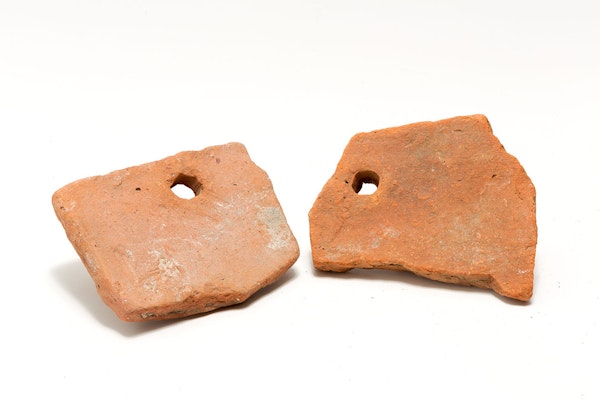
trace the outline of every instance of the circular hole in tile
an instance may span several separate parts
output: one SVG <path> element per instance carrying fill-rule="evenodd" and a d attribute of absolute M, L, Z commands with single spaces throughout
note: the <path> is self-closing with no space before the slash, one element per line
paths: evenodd
<path fill-rule="evenodd" d="M 175 179 L 171 187 L 171 191 L 177 196 L 184 199 L 191 199 L 200 194 L 202 190 L 202 186 L 196 177 L 191 176 L 183 174 L 179 174 Z"/>
<path fill-rule="evenodd" d="M 352 182 L 352 187 L 355 192 L 360 195 L 370 195 L 376 192 L 379 184 L 379 176 L 375 172 L 366 170 L 368 171 L 361 171 L 356 173 Z"/>

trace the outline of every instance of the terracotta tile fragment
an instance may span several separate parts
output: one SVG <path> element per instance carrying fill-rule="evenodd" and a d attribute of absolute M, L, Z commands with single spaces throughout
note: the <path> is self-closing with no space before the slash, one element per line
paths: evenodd
<path fill-rule="evenodd" d="M 492 289 L 501 295 L 525 301 L 532 296 L 534 263 L 537 235 L 534 186 L 517 159 L 507 153 L 493 133 L 485 115 L 475 115 L 432 122 L 427 122 L 357 134 L 349 142 L 334 174 L 324 186 L 309 214 L 313 264 L 319 270 L 343 272 L 353 268 L 379 268 L 395 270 L 407 270 L 424 277 L 440 281 Z M 369 195 L 357 194 L 363 184 L 377 184 L 376 192 Z"/>
<path fill-rule="evenodd" d="M 295 262 L 299 255 L 298 245 L 286 221 L 267 174 L 252 162 L 244 146 L 237 142 L 196 151 L 183 152 L 162 160 L 73 182 L 57 191 L 52 200 L 55 211 L 75 249 L 91 275 L 104 302 L 124 321 L 137 321 L 178 318 L 242 302 L 258 290 L 275 281 Z M 194 190 L 195 197 L 188 199 L 178 197 L 170 188 L 179 183 Z"/>

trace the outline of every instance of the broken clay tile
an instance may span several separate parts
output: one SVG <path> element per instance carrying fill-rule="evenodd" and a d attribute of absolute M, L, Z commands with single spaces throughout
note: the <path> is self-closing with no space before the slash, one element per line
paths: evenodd
<path fill-rule="evenodd" d="M 348 144 L 334 174 L 322 189 L 309 214 L 313 265 L 320 270 L 343 272 L 353 268 L 378 268 L 411 271 L 420 276 L 440 281 L 492 289 L 501 295 L 525 301 L 532 296 L 534 263 L 537 235 L 534 186 L 517 159 L 507 153 L 493 133 L 485 115 L 476 115 L 433 122 L 426 122 L 354 135 Z M 376 185 L 375 193 L 363 195 L 360 188 L 367 184 Z"/>
<path fill-rule="evenodd" d="M 52 198 L 55 211 L 75 249 L 91 275 L 102 299 L 122 320 L 135 321 L 178 318 L 242 302 L 258 290 L 275 281 L 295 262 L 299 255 L 298 245 L 286 221 L 267 174 L 252 162 L 244 146 L 237 142 L 196 151 L 183 152 L 162 160 L 74 182 L 57 191 Z M 179 198 L 170 188 L 181 183 L 194 191 L 195 196 L 190 199 Z"/>

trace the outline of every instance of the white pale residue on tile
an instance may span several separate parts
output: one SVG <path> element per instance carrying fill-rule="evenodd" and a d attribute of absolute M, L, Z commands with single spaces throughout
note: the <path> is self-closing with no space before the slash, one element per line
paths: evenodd
<path fill-rule="evenodd" d="M 90 270 L 93 273 L 97 272 L 98 269 L 96 264 L 93 258 L 88 253 L 84 253 L 83 256 L 85 264 Z"/>
<path fill-rule="evenodd" d="M 156 266 L 149 272 L 149 276 L 143 281 L 142 286 L 146 291 L 157 292 L 159 283 L 178 278 L 180 277 L 181 273 L 179 268 L 180 264 L 173 258 L 156 249 L 147 252 L 155 258 Z"/>
<path fill-rule="evenodd" d="M 179 264 L 174 258 L 168 256 L 157 250 L 151 250 L 149 253 L 157 259 L 158 263 L 157 267 L 160 272 L 161 277 L 168 278 L 172 278 L 176 277 L 180 275 Z"/>
<path fill-rule="evenodd" d="M 258 219 L 266 225 L 270 238 L 270 240 L 267 247 L 271 249 L 279 249 L 287 246 L 290 239 L 290 233 L 288 229 L 286 229 L 286 225 L 284 217 L 279 207 L 262 207 L 258 213 Z"/>
<path fill-rule="evenodd" d="M 223 209 L 226 210 L 231 209 L 234 207 L 232 203 L 228 202 L 221 202 L 217 201 L 214 203 L 219 209 Z"/>
<path fill-rule="evenodd" d="M 199 235 L 204 241 L 209 242 L 218 242 L 224 231 L 228 228 L 227 224 L 220 222 L 211 227 L 211 229 L 204 229 Z M 190 241 L 193 245 L 198 246 L 202 246 L 205 244 L 200 241 L 194 241 L 185 239 L 186 241 Z"/>
<path fill-rule="evenodd" d="M 78 203 L 74 200 L 70 200 L 68 208 L 67 206 L 62 205 L 62 209 L 64 212 L 68 212 L 75 208 L 77 204 Z"/>
<path fill-rule="evenodd" d="M 253 201 L 257 203 L 258 203 L 266 199 L 269 194 L 269 191 L 263 190 L 264 191 L 256 192 L 253 195 Z"/>
<path fill-rule="evenodd" d="M 340 253 L 340 255 L 345 254 L 360 254 L 362 251 L 362 246 L 358 243 L 345 243 L 334 246 L 334 250 L 337 252 L 335 253 Z"/>
<path fill-rule="evenodd" d="M 400 232 L 397 230 L 393 228 L 388 226 L 383 229 L 381 233 L 381 236 L 371 235 L 371 242 L 369 248 L 374 249 L 378 248 L 381 244 L 382 239 L 387 238 L 396 238 L 400 236 Z"/>
<path fill-rule="evenodd" d="M 396 238 L 396 237 L 400 236 L 400 232 L 398 230 L 388 226 L 389 227 L 384 228 L 383 232 L 383 236 L 386 237 Z"/>
<path fill-rule="evenodd" d="M 377 237 L 372 240 L 370 248 L 374 249 L 378 248 L 381 242 L 381 238 Z"/>

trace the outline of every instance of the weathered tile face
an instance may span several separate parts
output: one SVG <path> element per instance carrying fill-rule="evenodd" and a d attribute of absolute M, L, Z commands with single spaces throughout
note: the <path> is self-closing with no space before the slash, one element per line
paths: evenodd
<path fill-rule="evenodd" d="M 418 275 L 440 281 L 489 288 L 502 295 L 521 300 L 528 300 L 532 296 L 534 263 L 537 235 L 534 186 L 517 159 L 507 153 L 494 135 L 486 118 L 482 114 L 433 122 L 426 122 L 354 135 L 348 144 L 334 174 L 322 189 L 309 214 L 313 264 L 320 270 L 342 272 L 354 268 L 380 268 L 411 271 Z M 377 185 L 373 194 L 362 194 L 360 186 Z"/>
<path fill-rule="evenodd" d="M 136 321 L 177 318 L 242 302 L 258 290 L 273 282 L 292 266 L 300 254 L 298 245 L 286 221 L 267 174 L 252 162 L 244 146 L 237 142 L 198 151 L 183 152 L 162 160 L 74 182 L 56 191 L 52 200 L 55 211 L 75 249 L 91 275 L 104 302 L 123 320 Z M 178 197 L 170 188 L 179 183 L 192 189 L 196 195 L 189 199 Z"/>

